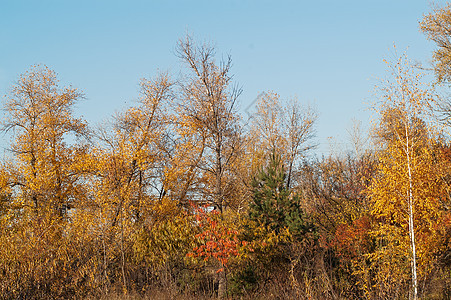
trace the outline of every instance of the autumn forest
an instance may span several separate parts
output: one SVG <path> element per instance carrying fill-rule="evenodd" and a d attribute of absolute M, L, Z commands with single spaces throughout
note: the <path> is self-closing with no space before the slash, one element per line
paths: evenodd
<path fill-rule="evenodd" d="M 405 53 L 387 63 L 387 78 L 376 87 L 377 98 L 372 108 L 375 121 L 368 135 L 370 142 L 364 145 L 361 141 L 367 139 L 356 132 L 353 138 L 355 151 L 319 157 L 313 156 L 315 129 L 319 112 L 297 99 L 285 100 L 271 90 L 260 95 L 249 118 L 239 112 L 240 85 L 233 80 L 232 58 L 219 59 L 218 49 L 187 36 L 180 39 L 176 46 L 181 76 L 166 73 L 140 82 L 140 100 L 99 126 L 92 126 L 74 113 L 74 106 L 85 96 L 81 90 L 60 84 L 56 72 L 43 65 L 33 66 L 18 77 L 9 94 L 2 98 L 3 118 L 0 126 L 8 141 L 6 154 L 0 163 L 0 299 L 212 299 L 451 299 L 451 149 L 450 136 L 451 100 L 436 91 L 449 89 L 451 77 L 451 5 L 426 13 L 419 28 L 435 45 L 431 70 L 413 65 Z M 433 84 L 424 79 L 424 71 L 436 75 Z"/>

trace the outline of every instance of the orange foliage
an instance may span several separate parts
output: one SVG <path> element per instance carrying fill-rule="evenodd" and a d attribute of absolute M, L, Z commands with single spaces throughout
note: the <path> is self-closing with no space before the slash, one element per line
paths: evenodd
<path fill-rule="evenodd" d="M 369 232 L 371 228 L 371 222 L 369 216 L 363 216 L 353 221 L 351 225 L 345 224 L 340 224 L 337 228 L 334 238 L 329 245 L 337 249 L 338 256 L 346 260 L 350 260 L 365 253 L 368 253 L 371 247 L 371 238 Z"/>
<path fill-rule="evenodd" d="M 215 210 L 210 212 L 207 212 L 208 207 L 200 208 L 200 207 L 195 208 L 196 218 L 201 231 L 196 237 L 200 243 L 200 245 L 193 248 L 193 251 L 188 254 L 187 256 L 203 258 L 205 262 L 212 258 L 219 262 L 221 266 L 226 267 L 231 258 L 239 256 L 239 250 L 241 246 L 246 246 L 247 242 L 238 240 L 238 231 L 230 228 L 223 223 L 221 221 L 219 212 Z M 221 268 L 216 271 L 219 272 L 223 271 L 225 269 Z"/>

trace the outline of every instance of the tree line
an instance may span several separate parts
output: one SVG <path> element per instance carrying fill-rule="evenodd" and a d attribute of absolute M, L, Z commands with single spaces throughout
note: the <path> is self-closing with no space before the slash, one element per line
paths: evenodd
<path fill-rule="evenodd" d="M 351 153 L 315 158 L 309 152 L 313 147 L 317 112 L 295 99 L 286 102 L 275 92 L 265 92 L 259 97 L 251 118 L 245 120 L 238 112 L 237 105 L 241 89 L 233 82 L 231 57 L 217 62 L 213 46 L 196 43 L 189 35 L 178 42 L 176 52 L 182 64 L 182 76 L 176 80 L 166 73 L 140 81 L 140 101 L 95 129 L 72 112 L 75 104 L 84 97 L 82 92 L 70 86 L 60 86 L 56 73 L 45 66 L 34 66 L 20 76 L 3 102 L 4 114 L 1 127 L 11 138 L 8 147 L 10 153 L 0 163 L 0 297 L 6 299 L 77 298 L 99 298 L 117 295 L 157 298 L 208 298 L 212 297 L 302 299 L 444 299 L 451 296 L 451 223 L 450 200 L 451 178 L 451 148 L 447 132 L 451 111 L 448 99 L 437 96 L 435 86 L 446 87 L 449 79 L 451 4 L 426 14 L 419 27 L 438 46 L 432 57 L 437 83 L 429 86 L 419 70 L 411 66 L 406 55 L 388 63 L 389 77 L 378 88 L 378 102 L 373 106 L 377 118 L 370 136 L 374 146 Z"/>

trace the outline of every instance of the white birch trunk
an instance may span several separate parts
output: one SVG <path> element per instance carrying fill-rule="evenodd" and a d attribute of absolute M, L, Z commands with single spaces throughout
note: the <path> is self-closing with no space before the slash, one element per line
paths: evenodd
<path fill-rule="evenodd" d="M 406 136 L 406 153 L 407 157 L 408 177 L 409 182 L 408 201 L 409 226 L 409 235 L 411 247 L 412 254 L 411 261 L 412 285 L 413 293 L 413 299 L 416 300 L 418 299 L 417 285 L 416 254 L 415 235 L 414 228 L 413 201 L 414 203 L 413 194 L 413 190 L 412 177 L 410 155 L 410 144 L 408 128 L 407 122 L 405 126 Z"/>

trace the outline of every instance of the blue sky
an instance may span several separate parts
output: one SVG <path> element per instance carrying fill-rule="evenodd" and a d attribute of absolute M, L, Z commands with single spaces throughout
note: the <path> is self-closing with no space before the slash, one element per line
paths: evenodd
<path fill-rule="evenodd" d="M 57 72 L 62 83 L 72 85 L 83 90 L 86 97 L 78 106 L 76 112 L 82 115 L 93 125 L 108 118 L 116 111 L 122 110 L 138 98 L 139 78 L 155 76 L 159 71 L 168 71 L 176 77 L 182 65 L 174 53 L 176 42 L 188 32 L 199 42 L 209 41 L 216 46 L 218 55 L 232 54 L 234 80 L 244 89 L 240 99 L 242 111 L 263 91 L 275 91 L 285 98 L 296 96 L 300 102 L 314 104 L 319 114 L 317 129 L 318 154 L 329 152 L 328 139 L 332 136 L 344 149 L 348 140 L 347 130 L 352 126 L 352 119 L 360 120 L 365 126 L 369 125 L 371 113 L 368 109 L 377 79 L 386 75 L 383 59 L 393 57 L 393 43 L 402 53 L 405 49 L 412 60 L 428 64 L 435 46 L 419 32 L 418 23 L 424 15 L 432 10 L 429 1 L 408 0 L 348 1 L 319 0 L 315 1 L 194 1 L 104 1 L 100 0 L 56 1 L 42 0 L 38 1 L 0 0 L 0 95 L 6 94 L 18 76 L 34 64 L 45 64 Z M 435 1 L 440 5 L 445 1 Z"/>

